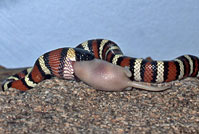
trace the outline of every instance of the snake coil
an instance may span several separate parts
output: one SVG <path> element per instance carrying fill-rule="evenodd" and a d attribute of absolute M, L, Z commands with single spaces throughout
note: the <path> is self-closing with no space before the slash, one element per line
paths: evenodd
<path fill-rule="evenodd" d="M 199 58 L 195 56 L 191 55 L 184 55 L 177 58 L 173 60 L 167 61 L 161 61 L 149 60 L 140 58 L 136 58 L 125 56 L 117 44 L 110 40 L 100 39 L 96 39 L 94 40 L 89 40 L 84 42 L 80 44 L 75 48 L 62 48 L 51 51 L 46 53 L 38 58 L 35 63 L 33 67 L 25 70 L 7 78 L 2 85 L 2 89 L 5 90 L 11 87 L 18 89 L 22 91 L 25 91 L 33 87 L 38 83 L 45 79 L 49 78 L 54 76 L 66 79 L 71 79 L 75 76 L 73 75 L 74 71 L 72 66 L 74 62 L 78 61 L 91 60 L 95 58 L 104 60 L 116 65 L 123 66 L 121 67 L 126 67 L 131 71 L 132 75 L 130 78 L 133 81 L 139 81 L 151 83 L 159 83 L 168 82 L 187 77 L 199 77 Z"/>

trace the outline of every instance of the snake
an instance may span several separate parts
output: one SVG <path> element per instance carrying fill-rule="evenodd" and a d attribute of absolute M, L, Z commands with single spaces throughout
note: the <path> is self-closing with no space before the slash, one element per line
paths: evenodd
<path fill-rule="evenodd" d="M 25 91 L 34 87 L 40 82 L 44 80 L 55 76 L 60 78 L 67 79 L 74 79 L 75 77 L 74 63 L 82 61 L 91 61 L 95 59 L 99 59 L 110 63 L 114 65 L 127 68 L 131 72 L 131 76 L 129 76 L 130 81 L 149 83 L 163 83 L 182 79 L 188 77 L 199 77 L 199 59 L 197 56 L 189 55 L 183 55 L 176 58 L 172 60 L 151 60 L 140 58 L 136 58 L 124 55 L 119 46 L 114 42 L 110 40 L 104 39 L 92 39 L 79 44 L 74 48 L 69 47 L 56 49 L 46 53 L 39 57 L 35 62 L 34 66 L 7 78 L 2 85 L 3 92 L 4 91 L 10 88 L 15 88 L 20 90 Z"/>

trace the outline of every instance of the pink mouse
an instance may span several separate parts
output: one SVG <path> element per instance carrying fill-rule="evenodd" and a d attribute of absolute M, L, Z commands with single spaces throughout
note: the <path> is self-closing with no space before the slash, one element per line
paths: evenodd
<path fill-rule="evenodd" d="M 127 68 L 112 64 L 106 61 L 97 59 L 93 59 L 95 60 L 85 61 L 83 61 L 75 62 L 74 65 L 73 64 L 75 76 L 76 76 L 81 80 L 91 86 L 99 90 L 108 91 L 121 91 L 133 87 L 150 91 L 160 91 L 165 90 L 171 87 L 166 86 L 162 87 L 160 87 L 151 86 L 144 84 L 142 83 L 144 82 L 139 82 L 131 81 L 129 78 L 132 74 L 128 68 Z"/>

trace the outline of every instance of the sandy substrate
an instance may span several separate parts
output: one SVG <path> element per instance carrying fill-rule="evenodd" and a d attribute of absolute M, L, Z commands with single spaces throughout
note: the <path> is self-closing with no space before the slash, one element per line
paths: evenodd
<path fill-rule="evenodd" d="M 133 89 L 129 91 L 119 92 L 109 92 L 97 91 L 91 87 L 81 82 L 70 81 L 54 78 L 49 80 L 46 80 L 38 84 L 35 88 L 23 93 L 15 89 L 10 89 L 5 92 L 0 92 L 0 133 L 29 133 L 27 134 L 36 133 L 51 133 L 55 134 L 62 133 L 98 133 L 102 134 L 111 133 L 136 133 L 140 134 L 144 133 L 151 134 L 161 133 L 161 134 L 184 133 L 194 134 L 199 133 L 199 80 L 195 78 L 188 78 L 184 80 L 172 82 L 172 89 L 161 92 L 150 92 L 137 89 Z M 12 70 L 0 69 L 0 78 L 1 82 L 10 75 L 15 73 L 21 69 Z"/>

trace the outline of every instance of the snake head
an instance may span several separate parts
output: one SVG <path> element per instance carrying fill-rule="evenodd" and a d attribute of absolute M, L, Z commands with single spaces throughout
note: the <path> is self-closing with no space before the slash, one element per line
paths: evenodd
<path fill-rule="evenodd" d="M 54 76 L 60 77 L 66 79 L 74 79 L 74 70 L 73 65 L 75 62 L 82 61 L 89 61 L 94 59 L 94 55 L 91 53 L 89 51 L 77 48 L 67 48 L 67 50 L 66 55 L 62 57 L 59 67 L 59 69 L 58 73 L 53 73 L 56 75 Z"/>
<path fill-rule="evenodd" d="M 89 51 L 78 48 L 74 48 L 76 52 L 76 61 L 89 61 L 94 59 L 95 58 L 93 54 L 90 52 Z"/>

